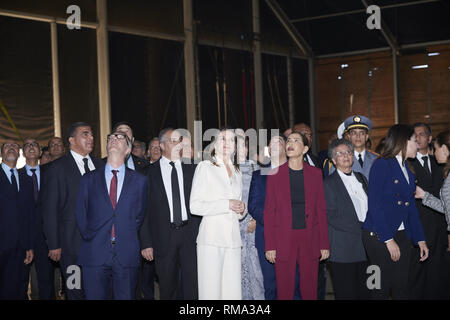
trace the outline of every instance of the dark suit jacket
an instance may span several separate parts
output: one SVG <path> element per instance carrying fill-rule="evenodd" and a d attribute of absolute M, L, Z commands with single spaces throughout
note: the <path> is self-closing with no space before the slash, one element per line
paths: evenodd
<path fill-rule="evenodd" d="M 363 225 L 363 229 L 377 233 L 380 241 L 383 242 L 393 238 L 397 232 L 400 225 L 403 221 L 408 239 L 413 239 L 414 243 L 426 240 L 419 217 L 414 195 L 416 187 L 414 174 L 406 166 L 410 183 L 407 182 L 402 170 L 396 158 L 378 158 L 373 164 L 370 172 L 368 204 L 368 212 L 365 221 Z"/>
<path fill-rule="evenodd" d="M 45 185 L 42 189 L 42 208 L 44 232 L 46 237 L 49 250 L 61 248 L 62 254 L 77 255 L 81 241 L 81 236 L 75 221 L 75 207 L 80 180 L 82 176 L 74 159 L 69 151 L 67 154 L 49 164 L 48 170 L 45 174 Z M 104 163 L 99 159 L 92 157 L 91 158 L 96 169 L 104 167 Z"/>
<path fill-rule="evenodd" d="M 317 156 L 313 154 L 311 150 L 309 150 L 307 154 L 311 159 L 313 162 L 315 167 L 321 169 L 322 169 L 322 168 L 321 164 L 320 164 Z M 304 157 L 304 161 L 306 161 L 306 157 Z"/>
<path fill-rule="evenodd" d="M 150 165 L 150 163 L 148 160 L 134 156 L 135 155 L 131 154 L 135 168 L 135 172 L 136 171 L 144 175 L 147 175 L 147 172 Z M 103 158 L 102 159 L 105 164 L 107 160 L 107 157 L 105 157 Z"/>
<path fill-rule="evenodd" d="M 264 222 L 263 215 L 266 192 L 267 174 L 261 174 L 261 170 L 257 170 L 253 172 L 249 191 L 248 204 L 248 211 L 250 215 L 254 218 L 256 222 L 255 239 L 255 246 L 260 252 L 264 252 Z M 267 169 L 262 169 L 265 171 Z"/>
<path fill-rule="evenodd" d="M 278 172 L 268 176 L 266 188 L 266 197 L 263 216 L 264 216 L 264 227 L 265 251 L 276 250 L 276 256 L 277 260 L 287 261 L 294 258 L 289 256 L 290 250 L 290 243 L 292 230 L 292 214 L 289 172 L 288 162 L 277 168 Z M 329 249 L 328 227 L 326 213 L 326 207 L 321 170 L 304 163 L 303 168 L 305 191 L 305 211 L 306 227 L 309 251 L 307 254 L 312 261 L 319 258 L 321 254 L 319 250 L 325 250 Z"/>
<path fill-rule="evenodd" d="M 169 246 L 170 224 L 170 209 L 163 181 L 160 164 L 160 159 L 158 161 L 150 165 L 148 172 L 148 183 L 149 187 L 148 206 L 148 212 L 140 231 L 140 235 L 141 249 L 150 248 L 154 249 L 155 259 L 165 256 Z M 201 217 L 191 215 L 190 210 L 190 196 L 193 178 L 195 171 L 196 165 L 182 163 L 185 204 L 189 221 L 187 225 L 183 227 L 183 233 L 186 241 L 195 243 L 201 218 Z"/>
<path fill-rule="evenodd" d="M 34 197 L 32 181 L 30 177 L 22 172 L 19 172 L 19 192 L 14 189 L 2 168 L 0 169 L 0 252 L 15 248 L 18 246 L 22 249 L 29 250 L 33 248 L 32 243 L 32 229 L 34 213 Z"/>
<path fill-rule="evenodd" d="M 110 254 L 112 225 L 114 225 L 116 240 L 115 249 L 119 263 L 124 267 L 138 267 L 140 262 L 140 250 L 138 236 L 138 232 L 145 216 L 147 204 L 147 181 L 146 177 L 128 168 L 127 167 L 120 195 L 114 211 L 111 203 L 106 183 L 104 169 L 96 170 L 84 175 L 81 179 L 75 210 L 76 219 L 82 238 L 78 259 L 79 266 L 101 266 L 106 262 Z"/>
<path fill-rule="evenodd" d="M 428 207 L 423 205 L 421 199 L 417 199 L 416 204 L 419 211 L 419 215 L 424 231 L 428 248 L 434 248 L 437 244 L 439 247 L 448 246 L 447 233 L 447 224 L 444 215 Z M 416 184 L 422 188 L 423 190 L 432 194 L 439 199 L 440 195 L 440 191 L 443 182 L 442 167 L 437 162 L 434 156 L 430 156 L 431 171 L 432 175 L 430 176 L 426 173 L 424 168 L 416 158 L 408 160 L 413 169 L 417 179 Z"/>
<path fill-rule="evenodd" d="M 355 262 L 366 261 L 367 259 L 362 240 L 362 224 L 359 220 L 355 209 L 353 203 L 343 182 L 337 171 L 324 179 L 324 186 L 327 209 L 327 216 L 330 245 L 330 261 L 341 263 L 351 263 Z M 358 172 L 354 172 L 355 176 L 362 185 L 365 192 L 368 193 L 368 183 L 364 175 Z"/>

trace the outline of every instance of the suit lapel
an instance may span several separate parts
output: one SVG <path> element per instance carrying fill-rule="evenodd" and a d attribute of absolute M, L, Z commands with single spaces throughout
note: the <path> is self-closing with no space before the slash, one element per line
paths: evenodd
<path fill-rule="evenodd" d="M 7 188 L 8 193 L 11 193 L 13 190 L 12 185 L 3 169 L 3 168 L 0 167 L 0 184 L 3 184 L 8 187 Z"/>
<path fill-rule="evenodd" d="M 158 160 L 154 165 L 154 169 L 155 173 L 153 177 L 154 179 L 153 183 L 155 183 L 157 188 L 161 192 L 161 196 L 163 197 L 167 207 L 167 211 L 168 211 L 170 216 L 170 207 L 168 201 L 168 197 L 165 188 L 162 176 L 160 161 L 162 160 Z"/>
<path fill-rule="evenodd" d="M 103 192 L 102 192 L 104 196 L 105 201 L 109 204 L 109 207 L 113 210 L 109 194 L 106 182 L 105 174 L 104 170 L 96 170 L 96 174 L 98 174 L 98 179 L 99 179 L 102 186 Z"/>
<path fill-rule="evenodd" d="M 70 170 L 74 176 L 75 178 L 75 176 L 79 179 L 82 175 L 76 162 L 75 159 L 70 152 L 67 155 L 67 160 L 68 158 L 67 164 Z"/>
<path fill-rule="evenodd" d="M 116 208 L 116 210 L 122 200 L 126 195 L 128 191 L 129 190 L 133 180 L 132 174 L 130 173 L 132 170 L 128 168 L 125 168 L 125 173 L 124 180 L 119 198 L 117 199 Z"/>

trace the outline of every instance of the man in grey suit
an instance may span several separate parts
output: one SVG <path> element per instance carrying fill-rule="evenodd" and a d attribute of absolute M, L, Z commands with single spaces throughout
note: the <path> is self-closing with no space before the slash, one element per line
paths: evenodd
<path fill-rule="evenodd" d="M 369 297 L 366 282 L 366 269 L 368 265 L 365 251 L 362 240 L 362 223 L 365 219 L 368 207 L 368 199 L 367 195 L 368 185 L 367 181 L 363 174 L 352 170 L 354 159 L 354 152 L 352 144 L 347 140 L 343 139 L 333 140 L 329 147 L 329 157 L 337 169 L 334 173 L 325 179 L 324 186 L 327 209 L 327 215 L 330 245 L 330 271 L 336 300 L 347 299 L 351 300 L 360 299 L 365 299 Z"/>

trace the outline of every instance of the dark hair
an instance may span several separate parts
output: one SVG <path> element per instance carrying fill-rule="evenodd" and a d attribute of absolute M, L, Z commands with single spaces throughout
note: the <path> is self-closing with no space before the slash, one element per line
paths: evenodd
<path fill-rule="evenodd" d="M 70 144 L 69 139 L 70 137 L 74 137 L 78 128 L 81 127 L 87 127 L 91 128 L 91 127 L 88 123 L 84 122 L 75 122 L 77 123 L 73 123 L 67 130 L 67 143 Z"/>
<path fill-rule="evenodd" d="M 45 152 L 49 152 L 49 147 L 45 146 L 43 146 L 41 150 L 41 151 L 40 160 Z"/>
<path fill-rule="evenodd" d="M 133 143 L 138 143 L 136 144 L 140 145 L 141 151 L 142 149 L 145 153 L 146 149 L 146 143 L 142 141 L 136 140 L 134 140 Z"/>
<path fill-rule="evenodd" d="M 438 134 L 436 138 L 436 142 L 439 147 L 442 147 L 444 144 L 450 152 L 450 130 L 448 130 Z M 448 157 L 447 156 L 447 161 L 443 170 L 443 176 L 445 180 L 448 176 L 450 172 L 450 153 Z"/>
<path fill-rule="evenodd" d="M 353 154 L 354 150 L 353 146 L 351 142 L 343 138 L 339 139 L 336 139 L 331 142 L 328 148 L 328 157 L 329 159 L 333 159 L 335 150 L 338 146 L 343 145 L 347 146 Z"/>
<path fill-rule="evenodd" d="M 294 134 L 296 134 L 300 135 L 301 138 L 304 145 L 304 146 L 308 146 L 308 148 L 310 148 L 309 144 L 309 140 L 307 139 L 305 135 L 298 131 L 292 131 L 287 138 L 291 135 Z"/>
<path fill-rule="evenodd" d="M 55 139 L 60 139 L 63 143 L 64 145 L 64 140 L 60 137 L 55 137 L 57 136 L 53 137 L 48 141 L 47 147 L 50 148 L 50 146 L 51 142 Z"/>
<path fill-rule="evenodd" d="M 234 129 L 230 128 L 232 127 L 225 126 L 225 127 L 220 128 L 217 134 L 214 138 L 214 145 L 216 142 L 216 140 L 220 133 L 230 130 L 231 132 L 232 130 L 235 135 L 235 150 L 234 154 L 233 165 L 236 171 L 240 171 L 238 162 L 237 157 L 237 149 L 236 151 L 237 145 L 237 139 L 238 135 L 234 133 Z M 215 148 L 212 148 L 211 153 L 211 161 L 213 165 L 218 166 L 219 166 L 216 161 L 215 152 Z"/>
<path fill-rule="evenodd" d="M 171 131 L 175 130 L 171 127 L 167 127 L 167 128 L 162 129 L 159 133 L 158 137 L 160 142 L 164 142 L 165 136 L 166 133 L 170 131 Z"/>
<path fill-rule="evenodd" d="M 431 129 L 429 125 L 425 123 L 418 122 L 418 123 L 413 124 L 413 130 L 418 127 L 424 127 L 426 130 L 428 136 L 431 136 Z"/>
<path fill-rule="evenodd" d="M 384 158 L 393 158 L 401 152 L 402 152 L 402 159 L 404 163 L 406 157 L 407 143 L 414 133 L 413 127 L 403 124 L 396 124 L 390 128 L 386 137 L 385 144 L 381 156 Z"/>
<path fill-rule="evenodd" d="M 111 132 L 115 132 L 119 126 L 123 125 L 127 125 L 131 130 L 133 133 L 133 129 L 130 123 L 125 121 L 120 121 L 122 122 L 118 122 L 113 125 Z"/>

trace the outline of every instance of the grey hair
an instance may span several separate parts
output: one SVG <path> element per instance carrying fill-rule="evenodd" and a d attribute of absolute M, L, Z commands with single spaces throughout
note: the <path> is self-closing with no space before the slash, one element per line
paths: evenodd
<path fill-rule="evenodd" d="M 328 148 L 328 155 L 329 159 L 333 159 L 335 153 L 335 149 L 339 146 L 342 145 L 346 145 L 351 150 L 352 154 L 354 153 L 354 149 L 353 146 L 350 141 L 342 138 L 340 139 L 336 139 L 331 142 Z"/>
<path fill-rule="evenodd" d="M 165 128 L 161 130 L 158 137 L 160 142 L 161 143 L 165 142 L 165 136 L 167 132 L 175 130 L 173 128 L 169 127 L 167 128 Z"/>

